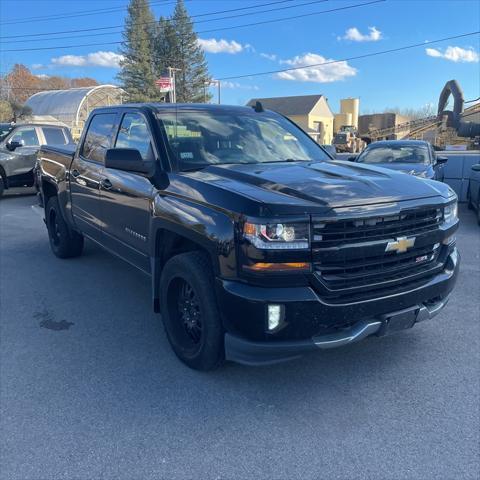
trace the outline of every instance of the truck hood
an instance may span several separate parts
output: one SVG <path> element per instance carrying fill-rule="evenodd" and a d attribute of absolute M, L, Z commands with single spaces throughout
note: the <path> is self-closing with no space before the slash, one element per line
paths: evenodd
<path fill-rule="evenodd" d="M 242 194 L 265 204 L 302 205 L 306 207 L 321 206 L 330 208 L 367 205 L 440 196 L 446 197 L 450 195 L 448 186 L 438 182 L 421 179 L 392 170 L 340 161 L 320 162 L 271 163 L 243 165 L 224 165 L 210 166 L 198 172 L 186 174 L 212 186 L 220 187 L 231 192 Z"/>

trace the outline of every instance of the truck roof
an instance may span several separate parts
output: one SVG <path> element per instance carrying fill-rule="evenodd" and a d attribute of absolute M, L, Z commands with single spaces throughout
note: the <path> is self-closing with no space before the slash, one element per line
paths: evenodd
<path fill-rule="evenodd" d="M 227 105 L 196 103 L 179 103 L 175 104 L 171 103 L 162 103 L 133 103 L 117 105 L 95 109 L 95 111 L 108 111 L 129 108 L 138 108 L 151 110 L 156 112 L 169 110 L 172 111 L 216 111 L 220 112 L 235 111 L 239 112 L 243 111 L 248 113 L 253 111 L 252 107 L 245 106 Z"/>

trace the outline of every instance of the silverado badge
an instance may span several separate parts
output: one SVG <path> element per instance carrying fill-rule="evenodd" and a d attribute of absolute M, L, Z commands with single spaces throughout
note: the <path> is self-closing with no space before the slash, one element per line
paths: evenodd
<path fill-rule="evenodd" d="M 415 241 L 416 237 L 398 237 L 396 240 L 388 242 L 385 250 L 386 252 L 395 251 L 398 253 L 404 253 L 410 248 L 414 246 Z"/>

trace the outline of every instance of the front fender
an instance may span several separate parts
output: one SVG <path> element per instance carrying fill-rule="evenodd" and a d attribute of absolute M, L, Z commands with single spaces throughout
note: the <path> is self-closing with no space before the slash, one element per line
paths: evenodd
<path fill-rule="evenodd" d="M 151 233 L 152 238 L 150 255 L 151 261 L 152 283 L 154 310 L 158 311 L 158 292 L 164 259 L 159 254 L 157 247 L 157 238 L 163 238 L 161 233 L 166 232 L 174 233 L 198 245 L 209 255 L 215 276 L 227 279 L 236 277 L 236 260 L 234 223 L 234 218 L 227 213 L 206 205 L 195 203 L 179 197 L 157 195 L 153 201 Z"/>
<path fill-rule="evenodd" d="M 176 233 L 197 244 L 207 251 L 211 256 L 214 273 L 223 277 L 232 277 L 235 273 L 235 263 L 234 218 L 226 212 L 204 205 L 192 202 L 178 197 L 157 195 L 153 202 L 152 238 L 156 238 L 157 230 L 164 229 Z M 152 249 L 152 255 L 156 254 Z"/>

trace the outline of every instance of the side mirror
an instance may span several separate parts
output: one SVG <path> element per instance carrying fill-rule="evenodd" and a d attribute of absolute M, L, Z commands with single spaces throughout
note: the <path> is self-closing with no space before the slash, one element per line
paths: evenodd
<path fill-rule="evenodd" d="M 355 156 L 349 156 L 347 159 L 348 161 L 355 162 L 358 157 L 354 155 Z"/>
<path fill-rule="evenodd" d="M 473 171 L 480 172 L 480 164 L 476 164 L 471 167 Z"/>
<path fill-rule="evenodd" d="M 105 167 L 125 171 L 140 173 L 149 173 L 150 170 L 144 161 L 140 153 L 137 149 L 123 148 L 111 148 L 106 151 L 105 160 Z"/>
<path fill-rule="evenodd" d="M 8 150 L 13 151 L 17 148 L 25 146 L 24 145 L 24 141 L 22 140 L 18 141 L 11 141 L 6 143 L 6 146 Z"/>
<path fill-rule="evenodd" d="M 437 156 L 436 159 L 436 163 L 439 164 L 444 164 L 448 162 L 448 157 L 442 156 Z"/>

